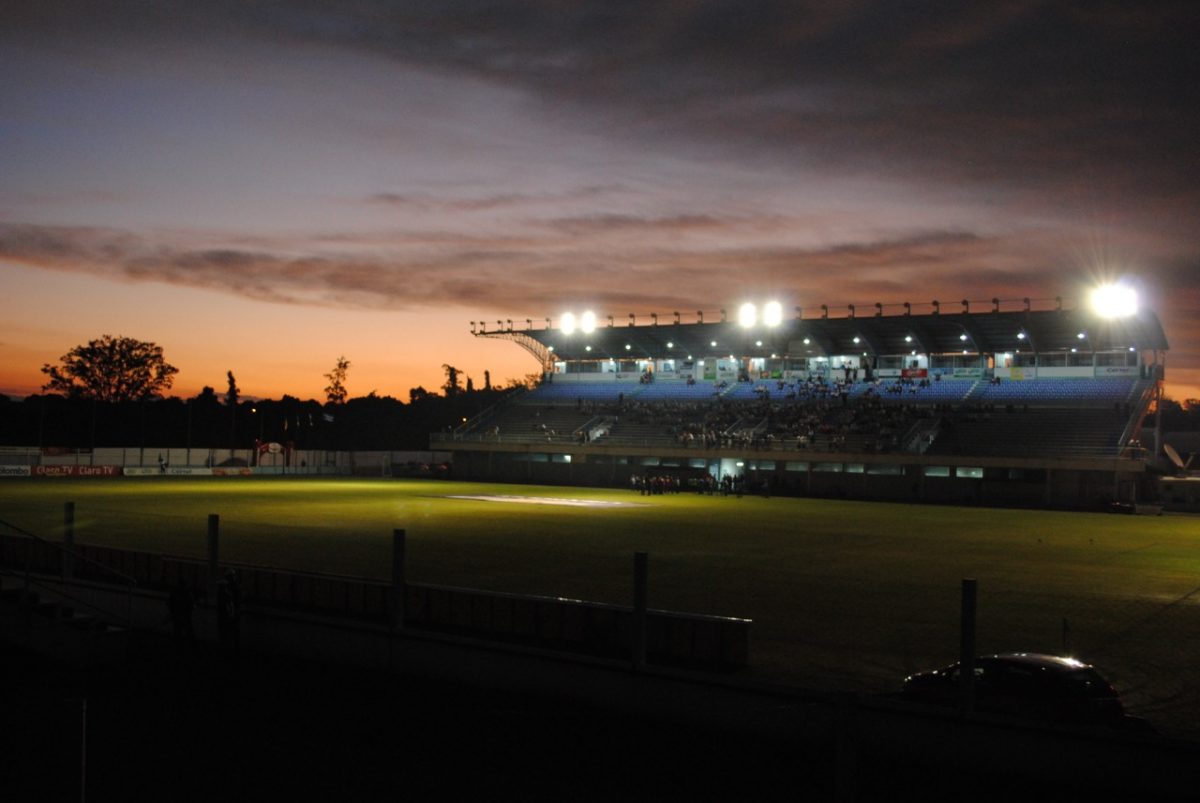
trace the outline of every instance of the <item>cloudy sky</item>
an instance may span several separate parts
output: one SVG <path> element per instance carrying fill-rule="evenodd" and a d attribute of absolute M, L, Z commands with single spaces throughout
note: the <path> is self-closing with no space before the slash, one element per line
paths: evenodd
<path fill-rule="evenodd" d="M 174 392 L 188 396 L 234 372 L 247 395 L 322 397 L 323 376 L 343 354 L 351 361 L 348 390 L 407 398 L 409 387 L 441 385 L 443 362 L 497 382 L 536 370 L 536 363 L 513 344 L 472 338 L 469 321 L 542 319 L 589 307 L 604 316 L 734 308 L 741 300 L 775 297 L 792 306 L 1034 298 L 1079 298 L 1097 280 L 1127 277 L 1162 318 L 1172 346 L 1167 389 L 1176 398 L 1200 397 L 1200 47 L 1192 3 L 1014 2 L 553 2 L 209 0 L 205 3 L 5 0 L 0 18 L 0 392 L 35 393 L 45 379 L 39 369 L 77 344 L 106 333 L 156 341 L 179 371 Z"/>

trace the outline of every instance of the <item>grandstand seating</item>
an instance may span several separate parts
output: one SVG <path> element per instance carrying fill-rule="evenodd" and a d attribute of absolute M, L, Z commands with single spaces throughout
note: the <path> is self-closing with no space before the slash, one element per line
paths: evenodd
<path fill-rule="evenodd" d="M 1115 454 L 1121 434 L 1128 421 L 1125 415 L 1111 409 L 1049 408 L 1014 408 L 1006 407 L 963 411 L 945 416 L 935 439 L 926 454 L 933 455 L 950 455 L 1038 457 Z"/>
<path fill-rule="evenodd" d="M 1119 437 L 1129 422 L 1130 405 L 1150 382 L 1132 377 L 1102 378 L 1041 378 L 1021 381 L 943 378 L 923 385 L 889 379 L 832 386 L 773 380 L 731 383 L 723 389 L 709 381 L 690 384 L 682 380 L 578 382 L 547 384 L 476 421 L 459 438 L 513 442 L 578 443 L 585 428 L 590 443 L 614 446 L 671 446 L 878 452 L 927 447 L 929 454 L 1006 456 L 1116 453 Z M 933 442 L 911 443 L 913 428 L 921 418 L 940 422 L 919 425 L 934 435 Z"/>
<path fill-rule="evenodd" d="M 641 386 L 636 395 L 639 401 L 675 400 L 684 401 L 700 401 L 713 400 L 722 393 L 724 389 L 717 387 L 712 381 L 698 381 L 690 386 L 686 381 L 672 380 L 657 380 L 651 383 Z"/>
<path fill-rule="evenodd" d="M 568 443 L 577 440 L 576 431 L 597 416 L 591 411 L 577 409 L 574 404 L 557 406 L 545 405 L 531 410 L 528 405 L 517 404 L 502 408 L 493 415 L 476 422 L 469 434 L 474 438 L 493 439 L 500 442 L 554 442 Z"/>
<path fill-rule="evenodd" d="M 959 403 L 965 400 L 980 381 L 972 379 L 942 379 L 940 380 L 931 380 L 923 387 L 917 383 L 907 384 L 899 384 L 894 381 L 885 380 L 873 391 L 884 403 L 931 404 Z M 898 387 L 900 392 L 889 392 L 889 389 Z"/>
<path fill-rule="evenodd" d="M 1024 381 L 1002 381 L 998 384 L 980 383 L 970 396 L 968 400 L 997 404 L 1016 404 L 1070 406 L 1107 406 L 1133 402 L 1145 383 L 1134 377 L 1096 377 L 1092 378 L 1042 378 Z"/>
<path fill-rule="evenodd" d="M 521 404 L 545 404 L 574 403 L 580 400 L 587 402 L 617 402 L 622 395 L 628 397 L 649 386 L 633 381 L 566 382 L 545 384 L 522 397 Z"/>

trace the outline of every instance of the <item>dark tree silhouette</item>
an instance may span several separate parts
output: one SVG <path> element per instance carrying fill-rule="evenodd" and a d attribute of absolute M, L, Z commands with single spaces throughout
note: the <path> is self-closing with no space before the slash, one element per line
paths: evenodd
<path fill-rule="evenodd" d="M 227 370 L 227 377 L 228 387 L 225 397 L 225 401 L 230 410 L 231 420 L 230 443 L 230 449 L 236 449 L 236 430 L 237 414 L 239 395 L 239 390 L 232 370 Z"/>
<path fill-rule="evenodd" d="M 460 391 L 459 378 L 460 370 L 453 366 L 448 364 L 442 364 L 447 378 L 443 387 L 444 395 L 448 398 L 456 396 Z"/>
<path fill-rule="evenodd" d="M 77 346 L 60 358 L 61 365 L 44 364 L 41 371 L 50 378 L 42 389 L 72 398 L 89 399 L 102 402 L 118 403 L 159 398 L 172 384 L 178 369 L 165 361 L 162 348 L 156 344 L 122 336 L 106 335 Z"/>
<path fill-rule="evenodd" d="M 345 385 L 348 369 L 352 364 L 341 355 L 332 371 L 323 375 L 330 383 L 324 390 L 329 404 L 343 404 L 346 400 L 348 395 Z"/>

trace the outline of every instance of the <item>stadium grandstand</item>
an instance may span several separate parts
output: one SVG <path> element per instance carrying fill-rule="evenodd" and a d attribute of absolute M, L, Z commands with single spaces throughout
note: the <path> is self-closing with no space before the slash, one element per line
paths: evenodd
<path fill-rule="evenodd" d="M 454 473 L 465 478 L 644 487 L 650 479 L 672 489 L 1066 508 L 1126 506 L 1156 498 L 1152 458 L 1160 452 L 1155 433 L 1143 436 L 1142 424 L 1161 398 L 1167 342 L 1158 317 L 1118 294 L 1117 302 L 1064 308 L 1063 300 L 933 304 L 918 313 L 908 304 L 831 313 L 827 306 L 785 314 L 777 303 L 745 304 L 735 313 L 649 315 L 649 321 L 567 313 L 543 326 L 472 323 L 473 335 L 510 340 L 540 361 L 539 386 L 484 412 L 452 432 L 434 435 L 435 447 L 454 452 Z"/>

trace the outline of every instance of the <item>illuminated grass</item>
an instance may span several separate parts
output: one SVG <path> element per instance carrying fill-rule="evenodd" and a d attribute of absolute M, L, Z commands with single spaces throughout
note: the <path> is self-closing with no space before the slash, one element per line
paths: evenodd
<path fill-rule="evenodd" d="M 1106 668 L 1141 710 L 1157 718 L 1200 720 L 1198 599 L 1200 582 L 1200 519 L 1189 516 L 1150 517 L 755 497 L 639 496 L 629 491 L 424 481 L 152 478 L 136 480 L 8 480 L 0 485 L 0 518 L 55 539 L 61 531 L 63 501 L 76 502 L 78 541 L 201 557 L 208 513 L 220 514 L 222 556 L 233 561 L 382 578 L 389 572 L 391 531 L 407 529 L 411 580 L 629 604 L 633 551 L 650 552 L 651 606 L 753 618 L 753 672 L 830 688 L 890 689 L 909 671 L 955 659 L 960 579 L 973 576 L 979 583 L 979 649 L 1062 652 L 1063 617 L 1068 620 L 1071 651 Z M 512 494 L 642 503 L 631 507 L 598 508 L 505 504 L 445 497 L 486 494 Z"/>

